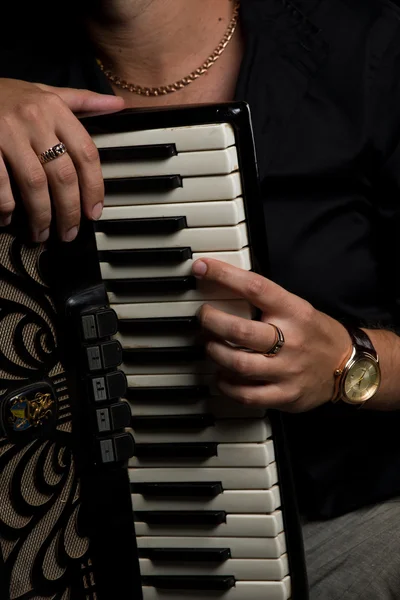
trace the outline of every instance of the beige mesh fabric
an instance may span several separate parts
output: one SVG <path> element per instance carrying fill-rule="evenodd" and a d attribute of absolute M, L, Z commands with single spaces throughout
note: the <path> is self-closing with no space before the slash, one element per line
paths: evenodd
<path fill-rule="evenodd" d="M 12 265 L 9 254 L 10 247 L 12 242 L 14 238 L 11 234 L 3 233 L 1 237 L 0 252 L 0 264 L 10 271 L 16 274 L 16 272 Z"/>
<path fill-rule="evenodd" d="M 40 276 L 39 271 L 37 266 L 39 258 L 44 249 L 44 243 L 39 246 L 29 248 L 25 247 L 21 257 L 23 265 L 30 277 L 39 283 L 45 285 L 43 281 Z"/>
<path fill-rule="evenodd" d="M 65 536 L 66 550 L 68 554 L 71 558 L 82 558 L 87 551 L 89 547 L 89 540 L 85 538 L 80 538 L 77 534 L 77 521 L 79 509 L 79 506 L 75 508 L 75 509 L 68 522 L 65 532 Z"/>

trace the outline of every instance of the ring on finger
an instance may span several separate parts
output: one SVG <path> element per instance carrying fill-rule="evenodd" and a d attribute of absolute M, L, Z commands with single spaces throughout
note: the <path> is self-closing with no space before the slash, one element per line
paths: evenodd
<path fill-rule="evenodd" d="M 45 164 L 61 156 L 67 152 L 66 146 L 61 142 L 43 152 L 37 155 L 41 164 Z"/>
<path fill-rule="evenodd" d="M 243 346 L 235 346 L 236 349 L 247 352 L 252 353 L 262 354 L 264 356 L 269 358 L 277 356 L 282 349 L 285 343 L 284 335 L 281 329 L 272 323 L 267 323 L 274 328 L 275 333 L 275 337 L 274 341 L 272 345 L 266 352 L 262 351 L 257 351 L 253 349 Z"/>

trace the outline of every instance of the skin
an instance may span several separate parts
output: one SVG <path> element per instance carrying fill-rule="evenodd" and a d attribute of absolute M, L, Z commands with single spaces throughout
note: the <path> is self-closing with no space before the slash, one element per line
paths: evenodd
<path fill-rule="evenodd" d="M 104 190 L 97 150 L 73 114 L 95 114 L 119 110 L 125 107 L 223 101 L 232 99 L 242 54 L 242 40 L 239 26 L 234 37 L 221 58 L 208 73 L 186 88 L 169 96 L 157 98 L 142 98 L 114 88 L 118 97 L 100 95 L 85 91 L 53 88 L 11 80 L 0 80 L 0 224 L 5 225 L 11 220 L 14 205 L 6 165 L 10 168 L 20 190 L 31 221 L 33 238 L 37 241 L 46 241 L 51 218 L 49 189 L 52 195 L 59 234 L 64 241 L 72 241 L 76 235 L 82 210 L 87 217 L 95 219 L 101 216 Z M 261 322 L 250 321 L 226 314 L 205 304 L 198 315 L 208 339 L 207 352 L 220 368 L 218 384 L 223 393 L 245 404 L 256 404 L 293 412 L 307 411 L 331 400 L 334 389 L 334 372 L 349 353 L 351 345 L 348 333 L 340 323 L 266 278 L 211 259 L 194 262 L 193 272 L 196 276 L 227 288 L 262 310 Z M 144 86 L 157 86 L 175 81 L 198 67 L 213 50 L 224 34 L 234 8 L 230 0 L 87 0 L 87 31 L 103 63 L 122 78 Z M 378 393 L 366 403 L 365 408 L 383 410 L 397 409 L 400 404 L 400 339 L 390 331 L 367 331 L 379 355 L 382 373 L 382 384 Z M 62 140 L 69 152 L 42 167 L 36 155 Z M 270 321 L 282 329 L 286 342 L 279 354 L 271 359 L 262 355 L 274 344 L 275 332 Z M 231 343 L 256 350 L 250 353 L 233 348 Z"/>

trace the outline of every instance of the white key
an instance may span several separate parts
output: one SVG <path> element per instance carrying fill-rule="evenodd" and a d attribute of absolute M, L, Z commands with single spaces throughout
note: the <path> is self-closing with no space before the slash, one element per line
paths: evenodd
<path fill-rule="evenodd" d="M 216 420 L 214 426 L 207 427 L 199 431 L 191 429 L 179 431 L 175 430 L 166 431 L 164 430 L 159 431 L 155 430 L 144 431 L 135 429 L 133 420 L 132 432 L 136 443 L 152 443 L 207 442 L 234 443 L 265 442 L 271 435 L 271 428 L 269 422 L 263 419 L 228 419 L 226 420 Z"/>
<path fill-rule="evenodd" d="M 220 481 L 224 490 L 251 489 L 269 489 L 277 483 L 277 473 L 276 465 L 274 462 L 266 468 L 195 468 L 142 468 L 138 469 L 128 468 L 129 478 L 132 483 L 163 483 L 211 482 Z"/>
<path fill-rule="evenodd" d="M 277 511 L 270 515 L 258 515 L 254 514 L 246 515 L 240 515 L 230 514 L 226 515 L 226 522 L 216 526 L 184 525 L 163 525 L 149 524 L 135 520 L 135 531 L 137 536 L 160 536 L 177 535 L 193 537 L 201 536 L 236 537 L 250 537 L 273 538 L 283 531 L 283 523 L 281 511 Z M 135 518 L 140 519 L 140 515 L 138 513 Z"/>
<path fill-rule="evenodd" d="M 144 302 L 148 303 L 164 301 L 162 302 L 191 301 L 201 301 L 203 302 L 214 299 L 237 299 L 238 296 L 218 285 L 212 284 L 203 280 L 197 280 L 196 285 L 196 289 L 184 291 L 180 293 L 168 294 L 157 294 L 153 295 L 145 294 L 136 294 L 108 292 L 108 299 L 111 304 Z"/>
<path fill-rule="evenodd" d="M 230 548 L 232 558 L 257 559 L 267 558 L 268 559 L 278 558 L 286 553 L 286 542 L 284 532 L 273 538 L 245 538 L 191 537 L 149 537 L 137 537 L 138 548 Z M 242 600 L 246 597 L 243 596 Z"/>
<path fill-rule="evenodd" d="M 248 514 L 255 513 L 269 513 L 273 512 L 281 506 L 279 486 L 274 486 L 268 490 L 227 490 L 220 494 L 212 498 L 203 498 L 194 496 L 189 498 L 157 498 L 145 497 L 140 494 L 132 494 L 132 502 L 134 510 L 171 510 L 175 511 L 186 510 L 224 510 L 228 512 L 237 514 L 242 513 Z"/>
<path fill-rule="evenodd" d="M 197 176 L 224 175 L 237 171 L 239 166 L 236 148 L 232 146 L 226 149 L 219 150 L 196 152 L 185 152 L 163 160 L 145 160 L 123 161 L 105 163 L 101 163 L 103 179 L 156 176 L 176 174 L 186 177 Z"/>
<path fill-rule="evenodd" d="M 109 220 L 117 220 L 170 217 L 179 216 L 186 216 L 187 227 L 210 227 L 236 225 L 245 220 L 245 212 L 242 198 L 237 198 L 231 201 L 209 202 L 200 202 L 165 204 L 160 205 L 150 204 L 128 206 L 104 207 L 101 219 L 102 221 Z"/>
<path fill-rule="evenodd" d="M 236 172 L 226 175 L 207 177 L 186 177 L 182 179 L 182 186 L 165 193 L 127 193 L 115 194 L 107 193 L 105 196 L 105 206 L 142 205 L 158 204 L 162 203 L 165 204 L 227 200 L 235 199 L 241 195 L 242 191 L 240 173 Z"/>
<path fill-rule="evenodd" d="M 236 581 L 236 586 L 223 593 L 223 600 L 289 600 L 291 593 L 290 578 L 288 577 L 280 582 L 268 581 L 264 582 L 242 581 Z M 144 586 L 142 587 L 143 593 L 143 600 L 210 600 L 211 597 L 221 598 L 221 592 L 216 596 L 211 592 L 207 590 L 203 591 L 196 591 L 195 596 L 193 590 L 181 591 L 171 594 L 171 590 L 166 591 Z"/>
<path fill-rule="evenodd" d="M 124 349 L 150 348 L 173 347 L 189 347 L 195 345 L 200 335 L 194 333 L 192 334 L 181 335 L 169 333 L 162 336 L 160 335 L 150 333 L 146 334 L 142 335 L 118 334 L 114 336 L 121 344 Z M 157 329 L 155 325 L 153 329 Z"/>
<path fill-rule="evenodd" d="M 96 233 L 97 250 L 118 250 L 152 248 L 183 247 L 191 247 L 193 252 L 206 252 L 239 250 L 243 248 L 247 245 L 247 230 L 246 223 L 242 223 L 238 225 L 226 227 L 183 229 L 174 233 L 166 235 L 111 235 L 101 232 Z"/>
<path fill-rule="evenodd" d="M 227 148 L 235 143 L 235 138 L 234 131 L 231 125 L 227 123 L 194 125 L 164 128 L 119 132 L 93 135 L 92 139 L 98 148 L 126 146 L 159 145 L 157 144 L 175 144 L 176 148 L 178 152 Z"/>
<path fill-rule="evenodd" d="M 127 364 L 123 363 L 119 368 L 127 375 L 149 375 L 194 373 L 211 374 L 216 372 L 216 365 L 211 360 L 206 360 L 202 361 L 197 361 L 186 363 L 188 364 L 182 363 L 178 364 L 168 363 L 152 365 L 148 364 L 148 365 Z"/>
<path fill-rule="evenodd" d="M 142 576 L 155 575 L 180 575 L 185 576 L 196 575 L 200 576 L 225 575 L 233 575 L 237 580 L 248 581 L 281 581 L 289 572 L 289 568 L 287 555 L 284 555 L 277 559 L 228 559 L 222 564 L 191 562 L 161 562 L 154 563 L 149 559 L 140 559 L 140 570 Z"/>
<path fill-rule="evenodd" d="M 158 277 L 179 277 L 191 275 L 193 262 L 200 258 L 213 258 L 235 266 L 242 269 L 247 270 L 251 270 L 251 261 L 249 249 L 247 247 L 239 250 L 228 252 L 211 252 L 193 253 L 192 258 L 178 264 L 167 264 L 136 266 L 115 265 L 105 262 L 100 262 L 102 280 L 120 279 Z"/>
<path fill-rule="evenodd" d="M 111 308 L 116 312 L 118 319 L 123 319 L 171 317 L 190 317 L 195 316 L 205 302 L 195 302 L 174 302 L 166 303 L 162 302 L 149 304 L 145 303 L 125 304 L 111 305 Z M 215 308 L 221 311 L 244 318 L 252 318 L 252 309 L 248 302 L 244 300 L 221 301 L 213 300 L 208 303 Z"/>
<path fill-rule="evenodd" d="M 219 444 L 217 449 L 218 455 L 205 459 L 186 459 L 168 458 L 164 460 L 157 458 L 138 458 L 135 456 L 129 459 L 129 466 L 137 468 L 146 467 L 156 467 L 164 464 L 169 467 L 185 467 L 189 464 L 197 465 L 199 462 L 202 467 L 210 467 L 214 468 L 223 467 L 266 467 L 275 460 L 274 446 L 272 439 L 270 441 L 258 444 Z"/>
<path fill-rule="evenodd" d="M 265 412 L 262 408 L 246 406 L 227 397 L 221 396 L 210 396 L 212 397 L 202 399 L 185 401 L 180 399 L 177 403 L 170 402 L 142 401 L 136 400 L 129 402 L 131 409 L 132 415 L 138 416 L 153 415 L 169 415 L 184 414 L 188 415 L 203 414 L 212 414 L 215 418 L 220 419 L 262 418 Z"/>

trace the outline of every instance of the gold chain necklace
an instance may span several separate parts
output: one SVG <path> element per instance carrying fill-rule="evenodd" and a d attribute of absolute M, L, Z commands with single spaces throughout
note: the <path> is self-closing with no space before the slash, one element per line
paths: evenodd
<path fill-rule="evenodd" d="M 150 96 L 156 96 L 163 95 L 175 92 L 185 87 L 197 79 L 211 68 L 222 54 L 232 38 L 236 28 L 238 20 L 240 4 L 240 0 L 237 0 L 234 9 L 232 18 L 222 39 L 214 51 L 204 62 L 201 66 L 193 71 L 187 76 L 169 85 L 156 87 L 143 87 L 126 81 L 115 75 L 109 70 L 107 70 L 99 59 L 96 60 L 104 74 L 112 83 L 118 87 L 139 95 Z"/>

